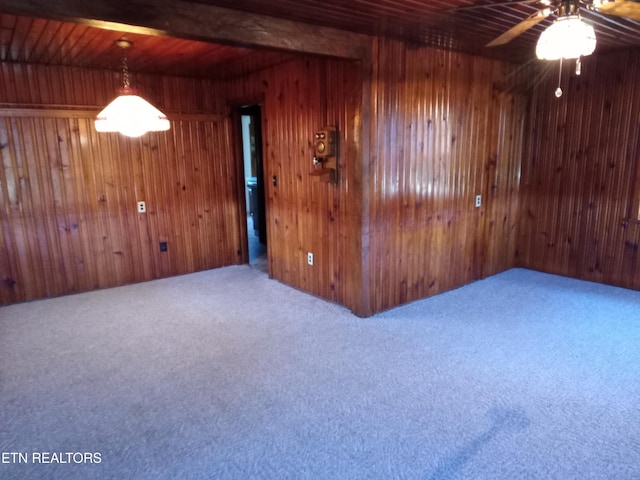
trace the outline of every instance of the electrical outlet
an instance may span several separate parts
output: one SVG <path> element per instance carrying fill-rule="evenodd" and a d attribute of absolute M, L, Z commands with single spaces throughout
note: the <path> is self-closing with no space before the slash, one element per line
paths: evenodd
<path fill-rule="evenodd" d="M 309 252 L 307 254 L 307 259 L 308 265 L 313 266 L 314 264 L 314 257 L 313 253 Z"/>
<path fill-rule="evenodd" d="M 146 213 L 146 203 L 143 201 L 138 201 L 137 204 L 137 209 L 138 213 Z"/>
<path fill-rule="evenodd" d="M 482 203 L 482 200 L 481 195 L 476 195 L 475 200 L 475 207 L 480 207 Z"/>

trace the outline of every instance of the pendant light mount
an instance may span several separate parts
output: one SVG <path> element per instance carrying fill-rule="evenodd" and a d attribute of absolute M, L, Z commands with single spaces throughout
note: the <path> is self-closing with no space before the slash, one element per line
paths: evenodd
<path fill-rule="evenodd" d="M 133 46 L 133 42 L 123 38 L 122 38 L 115 41 L 114 44 L 118 47 L 123 49 L 127 49 Z"/>

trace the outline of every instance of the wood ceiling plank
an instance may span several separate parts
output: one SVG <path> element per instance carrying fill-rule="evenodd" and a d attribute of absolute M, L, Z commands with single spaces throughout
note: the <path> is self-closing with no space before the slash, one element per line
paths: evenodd
<path fill-rule="evenodd" d="M 95 55 L 94 44 L 96 37 L 96 30 L 88 27 L 80 25 L 76 25 L 74 43 L 63 57 L 61 61 L 62 64 L 71 64 L 80 66 L 84 66 L 86 59 Z"/>
<path fill-rule="evenodd" d="M 121 32 L 113 32 L 87 27 L 87 33 L 83 50 L 76 57 L 75 61 L 78 66 L 111 69 L 117 68 L 122 61 L 111 52 L 114 50 L 114 41 L 121 36 Z"/>
<path fill-rule="evenodd" d="M 245 55 L 239 48 L 249 46 L 357 58 L 360 52 L 368 52 L 371 35 L 386 36 L 406 41 L 412 45 L 452 49 L 518 63 L 531 61 L 539 34 L 557 17 L 550 17 L 503 46 L 488 48 L 483 46 L 539 9 L 534 5 L 517 3 L 470 10 L 455 10 L 456 7 L 477 5 L 480 0 L 329 0 L 319 3 L 315 0 L 200 0 L 130 0 L 100 0 L 82 5 L 75 0 L 48 2 L 44 0 L 0 0 L 0 12 L 8 12 L 12 8 L 31 13 L 36 19 L 29 30 L 27 40 L 20 43 L 25 20 L 10 13 L 0 14 L 0 59 L 40 63 L 57 62 L 67 65 L 119 69 L 122 53 L 113 47 L 114 40 L 124 35 L 136 44 L 129 54 L 133 72 L 154 72 L 176 69 L 186 74 L 206 75 L 217 70 L 215 64 L 229 59 L 229 55 Z M 599 51 L 640 46 L 640 22 L 583 10 L 583 16 L 596 30 Z M 62 46 L 56 38 L 61 35 L 62 23 L 52 18 L 82 21 L 74 30 L 73 42 Z M 52 48 L 65 48 L 63 55 L 50 54 Z M 44 30 L 38 17 L 49 19 Z M 222 11 L 226 16 L 209 19 Z M 225 44 L 229 50 L 220 50 L 219 44 Z M 137 26 L 131 23 L 144 16 Z"/>
<path fill-rule="evenodd" d="M 48 46 L 47 31 L 49 27 L 49 21 L 42 19 L 34 19 L 27 35 L 24 48 L 25 50 L 24 56 L 24 61 L 38 63 L 43 51 L 45 51 Z"/>
<path fill-rule="evenodd" d="M 30 18 L 18 17 L 13 31 L 13 35 L 11 39 L 10 54 L 10 61 L 24 61 L 25 49 L 24 47 L 26 39 L 33 23 L 33 19 Z"/>
<path fill-rule="evenodd" d="M 355 59 L 364 58 L 368 53 L 370 40 L 367 36 L 326 27 L 311 26 L 282 19 L 258 15 L 249 15 L 235 10 L 183 1 L 157 0 L 153 2 L 142 0 L 117 1 L 97 0 L 90 2 L 78 2 L 74 0 L 58 0 L 54 3 L 47 0 L 0 0 L 0 11 L 23 15 L 75 21 L 106 28 L 139 31 L 143 33 L 250 46 L 258 46 Z"/>
<path fill-rule="evenodd" d="M 60 28 L 57 35 L 52 38 L 51 48 L 48 49 L 49 57 L 47 63 L 58 65 L 63 64 L 62 60 L 70 48 L 70 45 L 73 41 L 73 34 L 76 24 L 72 23 L 63 23 Z"/>
<path fill-rule="evenodd" d="M 60 35 L 60 29 L 63 27 L 61 22 L 39 19 L 40 21 L 44 22 L 38 36 L 29 37 L 29 41 L 33 49 L 28 61 L 34 63 L 46 63 L 51 56 L 51 47 L 56 44 L 56 37 Z"/>

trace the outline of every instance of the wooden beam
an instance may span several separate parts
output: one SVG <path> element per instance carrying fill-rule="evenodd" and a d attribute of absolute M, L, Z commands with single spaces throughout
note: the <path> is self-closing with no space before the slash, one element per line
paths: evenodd
<path fill-rule="evenodd" d="M 260 47 L 353 59 L 366 58 L 369 54 L 370 36 L 324 27 L 300 23 L 182 0 L 93 0 L 85 2 L 70 0 L 0 0 L 0 12 L 81 23 L 107 29 L 173 37 L 251 47 Z"/>

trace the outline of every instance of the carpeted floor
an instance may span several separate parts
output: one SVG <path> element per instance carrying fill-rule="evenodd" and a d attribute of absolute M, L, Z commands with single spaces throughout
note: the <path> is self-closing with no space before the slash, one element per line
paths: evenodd
<path fill-rule="evenodd" d="M 259 236 L 255 233 L 254 226 L 254 218 L 249 216 L 247 220 L 248 243 L 249 257 L 249 262 L 252 267 L 268 274 L 268 253 L 266 244 L 260 243 Z"/>
<path fill-rule="evenodd" d="M 124 287 L 0 308 L 0 479 L 480 479 L 640 479 L 640 293 L 518 269 L 366 319 L 357 318 L 344 309 L 283 285 L 247 266 L 238 266 Z"/>

